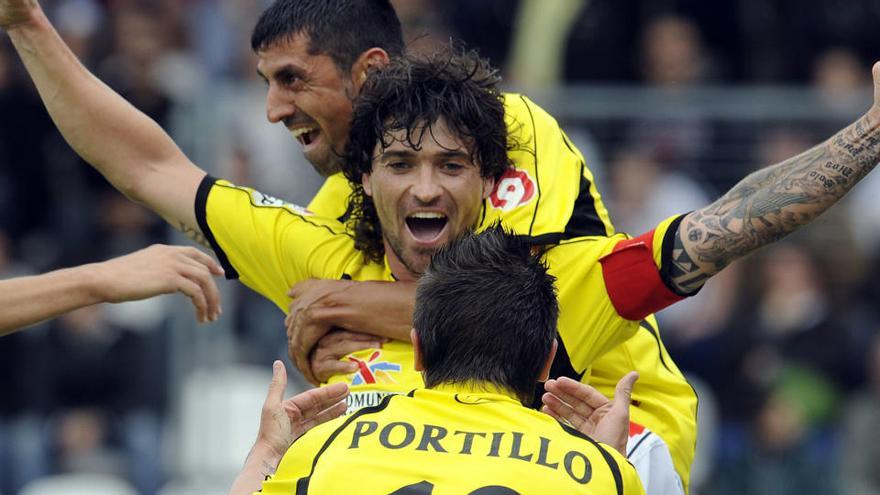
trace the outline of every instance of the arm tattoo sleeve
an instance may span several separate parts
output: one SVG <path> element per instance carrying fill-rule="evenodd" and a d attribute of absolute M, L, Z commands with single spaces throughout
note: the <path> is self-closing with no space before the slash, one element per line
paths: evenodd
<path fill-rule="evenodd" d="M 777 241 L 814 219 L 845 195 L 854 185 L 872 170 L 880 158 L 880 112 L 872 111 L 825 142 L 793 158 L 750 174 L 721 198 L 704 208 L 688 215 L 680 224 L 673 246 L 671 279 L 684 292 L 694 292 L 710 277 L 735 260 L 767 244 Z"/>
<path fill-rule="evenodd" d="M 192 240 L 198 244 L 210 250 L 214 249 L 200 230 L 187 224 L 184 222 L 180 222 L 179 226 L 179 230 L 185 235 Z"/>

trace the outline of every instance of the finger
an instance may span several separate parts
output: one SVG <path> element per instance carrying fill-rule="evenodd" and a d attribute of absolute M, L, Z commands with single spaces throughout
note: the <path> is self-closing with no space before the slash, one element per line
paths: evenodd
<path fill-rule="evenodd" d="M 582 404 L 592 409 L 596 409 L 608 403 L 609 399 L 592 387 L 567 377 L 561 377 L 556 380 L 549 380 L 545 385 L 545 389 L 549 392 L 553 393 L 569 404 L 577 408 Z"/>
<path fill-rule="evenodd" d="M 564 420 L 574 427 L 580 430 L 581 426 L 588 420 L 570 406 L 551 393 L 545 393 L 542 397 L 542 401 L 547 409 L 551 412 L 554 417 Z"/>
<path fill-rule="evenodd" d="M 273 362 L 272 370 L 273 372 L 266 400 L 264 404 L 265 407 L 275 407 L 282 402 L 287 383 L 287 377 L 286 370 L 283 363 L 279 360 Z"/>
<path fill-rule="evenodd" d="M 219 290 L 209 270 L 205 267 L 201 265 L 192 266 L 191 264 L 181 268 L 182 274 L 199 285 L 206 303 L 206 315 L 212 322 L 218 318 L 221 311 Z"/>
<path fill-rule="evenodd" d="M 369 334 L 340 329 L 336 329 L 332 332 L 328 333 L 325 337 L 321 339 L 321 343 L 335 344 L 346 341 L 372 342 L 384 342 L 386 339 Z"/>
<path fill-rule="evenodd" d="M 331 359 L 338 360 L 356 352 L 374 349 L 380 349 L 381 343 L 377 341 L 368 342 L 364 341 L 345 341 L 334 343 L 329 343 L 322 339 L 314 350 L 314 357 L 316 360 Z"/>
<path fill-rule="evenodd" d="M 347 397 L 349 392 L 348 386 L 344 383 L 336 383 L 324 387 L 316 388 L 307 391 L 296 395 L 286 401 L 296 406 L 301 413 L 303 418 L 309 418 L 332 406 Z"/>
<path fill-rule="evenodd" d="M 874 100 L 875 104 L 880 104 L 880 62 L 878 62 L 873 65 L 872 71 L 874 87 Z"/>
<path fill-rule="evenodd" d="M 305 432 L 318 425 L 336 418 L 343 415 L 347 409 L 347 403 L 343 400 L 332 406 L 301 422 L 301 427 Z"/>
<path fill-rule="evenodd" d="M 336 360 L 337 359 L 315 360 L 311 360 L 311 371 L 316 380 L 321 383 L 326 383 L 331 377 L 339 375 L 347 375 L 357 371 L 358 367 L 355 363 Z"/>
<path fill-rule="evenodd" d="M 621 407 L 628 408 L 631 403 L 632 393 L 636 382 L 639 378 L 639 373 L 632 371 L 623 377 L 616 386 L 614 399 L 613 402 L 613 408 Z"/>
<path fill-rule="evenodd" d="M 540 411 L 552 417 L 558 421 L 562 422 L 565 420 L 564 419 L 557 415 L 552 409 L 545 405 L 541 407 Z"/>
<path fill-rule="evenodd" d="M 301 297 L 305 293 L 309 291 L 315 284 L 316 280 L 314 279 L 309 279 L 300 282 L 292 286 L 290 290 L 287 293 L 287 295 L 295 299 Z"/>
<path fill-rule="evenodd" d="M 288 350 L 288 354 L 292 362 L 293 362 L 297 369 L 309 383 L 315 386 L 319 386 L 321 383 L 311 370 L 311 363 L 308 354 L 304 354 L 298 351 L 293 345 L 289 345 Z"/>
<path fill-rule="evenodd" d="M 189 297 L 196 310 L 196 318 L 198 322 L 203 323 L 207 322 L 207 302 L 200 286 L 185 276 L 178 276 L 177 283 L 177 290 Z"/>
<path fill-rule="evenodd" d="M 183 255 L 195 261 L 209 270 L 212 274 L 220 276 L 225 275 L 224 269 L 210 256 L 198 249 L 191 247 L 183 248 Z"/>
<path fill-rule="evenodd" d="M 288 333 L 288 356 L 296 368 L 302 375 L 305 380 L 312 385 L 317 386 L 321 384 L 311 371 L 311 365 L 308 354 L 304 354 L 293 342 L 290 333 Z"/>

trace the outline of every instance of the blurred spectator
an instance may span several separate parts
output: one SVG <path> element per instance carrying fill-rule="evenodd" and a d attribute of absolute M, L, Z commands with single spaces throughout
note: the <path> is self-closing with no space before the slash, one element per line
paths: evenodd
<path fill-rule="evenodd" d="M 647 26 L 642 34 L 641 56 L 640 60 L 645 83 L 650 87 L 664 92 L 664 98 L 674 99 L 678 97 L 680 91 L 693 88 L 707 81 L 710 64 L 697 26 L 687 19 L 674 16 L 666 16 L 655 19 Z M 704 159 L 713 139 L 711 125 L 701 116 L 698 108 L 685 108 L 683 102 L 675 117 L 646 118 L 634 123 L 627 134 L 627 142 L 633 143 L 650 152 L 660 166 L 668 169 L 684 171 L 697 177 L 713 178 L 715 174 Z"/>
<path fill-rule="evenodd" d="M 434 0 L 396 0 L 393 4 L 400 20 L 406 45 L 408 51 L 415 52 L 430 53 L 444 46 L 448 47 L 450 39 L 454 37 L 445 13 L 439 7 L 438 3 Z"/>
<path fill-rule="evenodd" d="M 144 494 L 154 494 L 161 485 L 161 424 L 160 415 L 163 399 L 163 358 L 154 338 L 110 323 L 104 317 L 104 306 L 97 305 L 74 311 L 52 322 L 46 344 L 45 383 L 41 385 L 49 390 L 51 416 L 49 446 L 53 455 L 54 469 L 59 472 L 103 472 L 127 477 Z"/>
<path fill-rule="evenodd" d="M 570 0 L 551 2 L 536 0 L 523 0 L 520 4 L 509 62 L 510 81 L 515 85 L 530 88 L 552 87 L 560 84 L 563 75 L 564 59 L 563 47 L 580 12 L 588 2 L 587 0 Z"/>
<path fill-rule="evenodd" d="M 816 60 L 813 67 L 813 84 L 818 93 L 822 103 L 839 122 L 835 127 L 840 127 L 854 116 L 858 115 L 865 110 L 868 97 L 868 90 L 871 84 L 869 65 L 861 61 L 853 51 L 845 48 L 831 48 L 821 53 Z"/>
<path fill-rule="evenodd" d="M 880 444 L 876 441 L 877 433 L 880 429 L 880 334 L 875 334 L 868 353 L 864 368 L 867 376 L 867 385 L 844 404 L 841 423 L 843 432 L 840 451 L 841 455 L 841 480 L 840 492 L 849 495 L 872 495 L 880 493 Z"/>

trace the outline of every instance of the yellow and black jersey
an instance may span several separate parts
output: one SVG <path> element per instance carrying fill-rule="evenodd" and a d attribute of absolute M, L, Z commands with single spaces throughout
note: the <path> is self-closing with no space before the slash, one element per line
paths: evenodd
<path fill-rule="evenodd" d="M 662 436 L 670 446 L 684 481 L 693 455 L 694 421 L 696 400 L 690 387 L 669 359 L 655 334 L 648 335 L 641 321 L 651 313 L 679 299 L 662 284 L 659 267 L 664 266 L 661 245 L 674 220 L 670 218 L 646 237 L 631 239 L 622 234 L 605 237 L 587 237 L 565 240 L 545 252 L 551 274 L 557 277 L 561 312 L 559 326 L 562 347 L 552 374 L 587 378 L 591 363 L 605 353 L 598 363 L 607 363 L 607 369 L 593 369 L 598 389 L 611 396 L 616 382 L 625 372 L 635 369 L 642 377 L 634 392 L 648 408 L 634 413 L 632 417 Z M 196 212 L 200 227 L 211 243 L 230 278 L 237 278 L 286 312 L 289 301 L 287 290 L 297 282 L 310 278 L 393 281 L 388 265 L 367 262 L 339 222 L 318 217 L 310 212 L 250 189 L 206 177 L 197 194 Z M 334 377 L 330 382 L 343 381 L 352 386 L 348 411 L 378 404 L 388 393 L 402 393 L 422 385 L 420 374 L 414 370 L 411 344 L 393 341 L 379 349 L 369 349 L 345 357 L 358 365 L 358 372 Z M 671 414 L 677 421 L 664 423 Z M 669 397 L 683 390 L 682 396 Z"/>
<path fill-rule="evenodd" d="M 390 281 L 394 280 L 387 265 L 366 261 L 362 253 L 355 248 L 353 239 L 337 221 L 321 218 L 305 209 L 282 201 L 249 188 L 235 186 L 229 182 L 206 177 L 200 186 L 196 200 L 196 215 L 201 229 L 212 246 L 226 272 L 227 278 L 237 278 L 247 286 L 273 302 L 286 314 L 290 300 L 286 293 L 294 284 L 311 278 Z M 420 373 L 413 368 L 412 346 L 409 342 L 391 341 L 379 349 L 371 349 L 351 354 L 345 358 L 357 364 L 359 370 L 353 374 L 334 377 L 329 383 L 340 381 L 350 384 L 352 393 L 348 399 L 350 410 L 377 405 L 388 393 L 403 393 L 423 385 Z"/>
<path fill-rule="evenodd" d="M 596 186 L 592 173 L 586 165 L 583 156 L 570 141 L 554 118 L 527 98 L 517 94 L 504 94 L 505 119 L 514 149 L 507 154 L 514 167 L 501 177 L 490 196 L 485 200 L 480 226 L 489 226 L 499 220 L 518 233 L 530 236 L 536 244 L 552 244 L 564 238 L 584 236 L 607 236 L 615 232 Z M 342 223 L 349 217 L 348 204 L 351 187 L 342 173 L 329 177 L 308 208 L 323 217 L 339 219 Z"/>
<path fill-rule="evenodd" d="M 492 387 L 457 385 L 415 390 L 408 395 L 388 397 L 379 407 L 365 408 L 354 414 L 318 426 L 295 441 L 281 461 L 274 476 L 263 482 L 262 494 L 304 494 L 355 493 L 368 495 L 419 494 L 447 495 L 576 494 L 644 494 L 636 471 L 620 453 L 558 422 L 549 416 L 523 406 L 514 398 Z"/>
<path fill-rule="evenodd" d="M 682 216 L 675 216 L 663 221 L 652 231 L 634 239 L 620 234 L 607 239 L 591 237 L 567 240 L 548 249 L 546 258 L 553 274 L 583 273 L 588 270 L 601 270 L 601 276 L 575 278 L 564 276 L 557 281 L 560 293 L 560 313 L 559 330 L 561 345 L 550 376 L 567 376 L 581 379 L 609 397 L 613 397 L 617 382 L 629 371 L 639 371 L 640 377 L 633 391 L 632 422 L 645 426 L 660 436 L 668 446 L 676 469 L 687 492 L 690 467 L 695 452 L 697 396 L 669 355 L 659 336 L 656 319 L 652 314 L 685 296 L 671 292 L 672 283 L 668 280 L 672 242 Z M 598 356 L 589 348 L 591 335 L 604 328 L 617 332 L 623 327 L 632 337 Z M 597 248 L 585 249 L 588 244 L 596 244 Z M 594 252 L 593 256 L 584 256 L 584 252 Z"/>

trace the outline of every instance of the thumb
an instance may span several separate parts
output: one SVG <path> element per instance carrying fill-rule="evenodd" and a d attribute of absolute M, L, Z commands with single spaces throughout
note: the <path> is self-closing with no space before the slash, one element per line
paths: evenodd
<path fill-rule="evenodd" d="M 623 377 L 618 383 L 615 390 L 613 407 L 623 407 L 628 408 L 631 402 L 631 399 L 634 386 L 639 377 L 639 373 L 632 371 Z"/>
<path fill-rule="evenodd" d="M 880 62 L 876 62 L 873 67 L 872 72 L 873 79 L 874 99 L 874 106 L 880 106 Z"/>
<path fill-rule="evenodd" d="M 283 400 L 283 396 L 286 389 L 287 381 L 287 377 L 286 370 L 283 363 L 279 360 L 273 362 L 273 372 L 272 379 L 269 386 L 269 391 L 267 395 L 266 404 L 272 405 L 281 403 Z"/>

